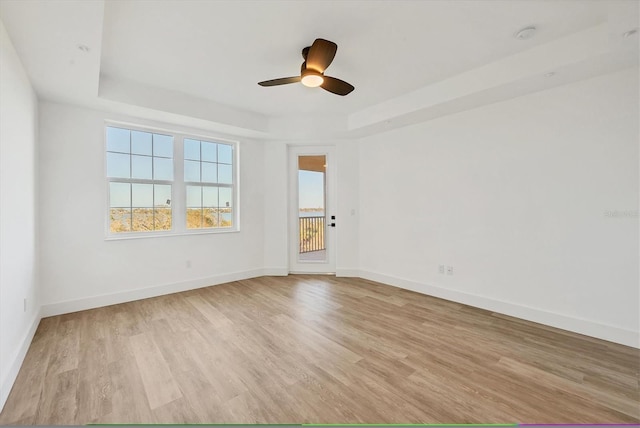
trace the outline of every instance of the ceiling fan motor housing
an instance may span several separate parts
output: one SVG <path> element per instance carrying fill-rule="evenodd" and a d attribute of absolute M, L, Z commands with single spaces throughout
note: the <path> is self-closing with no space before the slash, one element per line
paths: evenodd
<path fill-rule="evenodd" d="M 321 85 L 324 81 L 323 74 L 315 70 L 309 68 L 305 68 L 302 72 L 302 77 L 301 81 L 305 86 L 312 87 L 317 87 Z"/>

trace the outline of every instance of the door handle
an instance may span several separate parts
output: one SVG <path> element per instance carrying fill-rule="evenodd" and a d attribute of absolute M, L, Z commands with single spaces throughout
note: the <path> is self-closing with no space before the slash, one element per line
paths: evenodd
<path fill-rule="evenodd" d="M 330 223 L 330 227 L 336 227 L 336 224 L 334 223 Z"/>

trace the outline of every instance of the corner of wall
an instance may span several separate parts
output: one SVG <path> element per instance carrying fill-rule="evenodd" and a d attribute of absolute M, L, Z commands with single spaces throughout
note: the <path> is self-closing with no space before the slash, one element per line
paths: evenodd
<path fill-rule="evenodd" d="M 0 94 L 0 116 L 3 122 L 0 128 L 1 196 L 0 233 L 2 237 L 0 253 L 0 293 L 2 297 L 0 304 L 4 319 L 12 322 L 0 324 L 0 409 L 4 406 L 37 329 L 40 319 L 40 288 L 38 270 L 38 246 L 39 232 L 37 215 L 38 211 L 38 144 L 39 140 L 38 119 L 38 99 L 20 58 L 3 23 L 0 19 Z M 19 210 L 6 208 L 21 206 Z"/>
<path fill-rule="evenodd" d="M 29 328 L 18 349 L 14 353 L 12 360 L 7 373 L 0 383 L 0 412 L 2 411 L 23 363 L 28 350 L 34 337 L 36 331 L 41 319 L 41 309 L 38 308 Z"/>

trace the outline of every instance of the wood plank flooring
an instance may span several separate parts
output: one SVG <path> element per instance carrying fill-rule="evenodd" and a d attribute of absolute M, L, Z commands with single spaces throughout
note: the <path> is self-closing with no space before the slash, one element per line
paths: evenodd
<path fill-rule="evenodd" d="M 622 346 L 364 280 L 323 276 L 298 275 L 287 277 L 265 277 L 43 319 L 0 418 L 0 424 L 187 423 L 637 423 L 640 419 L 639 390 L 640 350 Z"/>

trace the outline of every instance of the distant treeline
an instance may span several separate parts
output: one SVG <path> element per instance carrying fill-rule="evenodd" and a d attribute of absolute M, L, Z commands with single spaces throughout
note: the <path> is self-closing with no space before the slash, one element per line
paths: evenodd
<path fill-rule="evenodd" d="M 170 208 L 135 208 L 131 209 L 123 208 L 114 208 L 110 209 L 110 231 L 113 233 L 164 230 L 171 230 L 172 224 L 172 212 Z M 188 208 L 186 215 L 187 229 L 226 227 L 232 227 L 232 208 Z"/>

